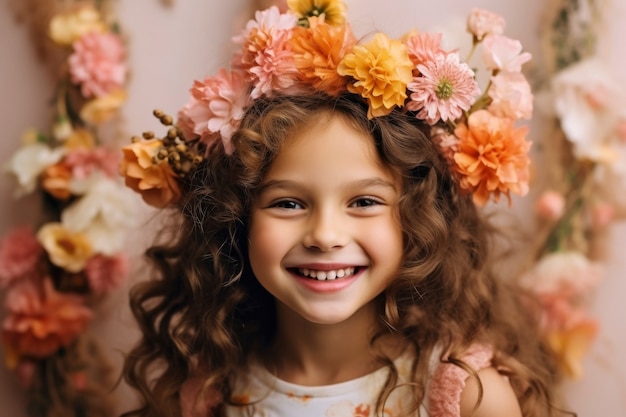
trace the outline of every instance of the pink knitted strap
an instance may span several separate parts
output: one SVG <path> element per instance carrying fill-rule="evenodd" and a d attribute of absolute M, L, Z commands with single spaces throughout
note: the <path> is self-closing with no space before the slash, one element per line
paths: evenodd
<path fill-rule="evenodd" d="M 465 370 L 453 364 L 443 363 L 436 368 L 430 385 L 428 397 L 428 406 L 431 417 L 460 417 L 460 404 L 461 394 L 465 386 L 465 381 L 469 375 Z M 491 361 L 493 354 L 492 350 L 486 346 L 478 344 L 473 344 L 460 359 L 477 372 L 491 365 Z"/>

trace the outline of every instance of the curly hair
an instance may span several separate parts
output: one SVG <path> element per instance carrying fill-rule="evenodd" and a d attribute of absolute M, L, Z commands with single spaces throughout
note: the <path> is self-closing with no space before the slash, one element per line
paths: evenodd
<path fill-rule="evenodd" d="M 474 341 L 489 344 L 496 353 L 492 364 L 507 375 L 518 398 L 524 416 L 554 416 L 558 412 L 552 390 L 559 377 L 551 352 L 540 338 L 535 318 L 529 314 L 522 292 L 511 283 L 495 278 L 490 257 L 492 226 L 481 216 L 470 196 L 462 193 L 444 157 L 425 132 L 427 128 L 411 114 L 397 110 L 386 116 L 368 119 L 366 103 L 350 93 L 335 98 L 318 93 L 298 96 L 280 96 L 258 99 L 247 111 L 239 129 L 233 136 L 234 153 L 227 155 L 221 145 L 212 148 L 203 164 L 185 184 L 185 197 L 171 216 L 174 223 L 163 241 L 146 251 L 158 273 L 158 278 L 136 284 L 131 293 L 131 309 L 144 336 L 127 357 L 122 371 L 127 382 L 142 394 L 143 404 L 125 416 L 181 416 L 179 398 L 182 384 L 201 370 L 204 395 L 211 398 L 213 416 L 224 414 L 222 405 L 231 400 L 233 376 L 247 367 L 253 354 L 270 343 L 275 330 L 274 298 L 258 283 L 249 266 L 247 255 L 247 224 L 256 189 L 286 139 L 324 113 L 337 115 L 372 138 L 383 162 L 402 178 L 399 209 L 403 232 L 404 260 L 396 278 L 378 299 L 380 326 L 371 341 L 372 348 L 383 334 L 401 334 L 415 356 L 411 377 L 417 405 L 425 400 L 428 372 L 428 359 L 439 347 L 447 355 L 440 358 L 477 374 L 458 359 Z M 390 375 L 378 400 L 379 411 L 397 383 L 398 374 L 391 359 L 375 351 Z"/>

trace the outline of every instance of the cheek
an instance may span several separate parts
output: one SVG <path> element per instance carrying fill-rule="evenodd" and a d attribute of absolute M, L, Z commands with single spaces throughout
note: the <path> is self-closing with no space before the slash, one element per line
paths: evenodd
<path fill-rule="evenodd" d="M 250 264 L 255 271 L 262 267 L 267 267 L 267 264 L 280 259 L 284 256 L 285 236 L 284 231 L 269 222 L 257 218 L 253 218 L 248 233 L 248 244 Z"/>

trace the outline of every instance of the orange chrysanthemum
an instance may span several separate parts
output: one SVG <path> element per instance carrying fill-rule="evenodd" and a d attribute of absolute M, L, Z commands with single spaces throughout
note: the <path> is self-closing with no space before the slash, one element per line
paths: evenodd
<path fill-rule="evenodd" d="M 531 143 L 525 140 L 528 130 L 526 126 L 515 128 L 513 120 L 495 117 L 485 110 L 479 110 L 470 115 L 466 124 L 460 123 L 455 130 L 455 135 L 459 138 L 458 149 L 454 156 L 455 169 L 460 176 L 460 187 L 473 193 L 473 198 L 475 203 L 480 206 L 484 205 L 492 195 L 496 203 L 502 194 L 506 195 L 510 203 L 510 191 L 519 195 L 524 195 L 528 192 L 529 165 L 530 161 L 528 153 Z"/>
<path fill-rule="evenodd" d="M 146 203 L 157 208 L 162 208 L 173 202 L 177 201 L 181 196 L 181 191 L 174 172 L 165 160 L 155 164 L 155 157 L 162 146 L 162 142 L 158 140 L 142 140 L 131 144 L 122 148 L 123 154 L 123 159 L 121 163 L 120 170 L 121 175 L 124 176 L 126 185 L 140 194 Z"/>
<path fill-rule="evenodd" d="M 302 80 L 317 90 L 323 91 L 331 95 L 337 95 L 346 90 L 347 79 L 336 72 L 339 64 L 347 52 L 358 42 L 348 25 L 331 26 L 322 19 L 316 18 L 309 18 L 309 24 L 310 28 L 298 27 L 294 29 L 291 41 L 291 48 L 294 55 L 294 61 Z"/>
<path fill-rule="evenodd" d="M 355 82 L 348 85 L 348 90 L 353 93 L 359 94 L 369 101 L 368 117 L 372 118 L 389 114 L 395 106 L 402 106 L 405 101 L 407 84 L 412 81 L 412 74 L 413 64 L 408 55 L 407 47 L 400 41 L 392 40 L 382 33 L 377 33 L 370 43 L 362 45 L 356 45 L 351 52 L 344 57 L 338 68 L 339 74 L 354 78 Z"/>

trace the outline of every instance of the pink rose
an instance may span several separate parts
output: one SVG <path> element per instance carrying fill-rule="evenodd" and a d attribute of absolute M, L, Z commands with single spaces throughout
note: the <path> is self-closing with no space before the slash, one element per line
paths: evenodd
<path fill-rule="evenodd" d="M 521 66 L 532 58 L 531 54 L 527 52 L 522 52 L 522 46 L 521 42 L 499 35 L 485 37 L 483 44 L 483 53 L 482 57 L 485 67 L 490 70 L 495 70 L 513 72 L 521 72 Z"/>
<path fill-rule="evenodd" d="M 126 280 L 128 273 L 128 262 L 126 257 L 122 254 L 118 254 L 114 256 L 97 255 L 91 258 L 87 263 L 85 270 L 90 287 L 93 292 L 97 294 L 101 294 L 119 287 Z"/>
<path fill-rule="evenodd" d="M 550 220 L 558 220 L 563 214 L 565 206 L 565 200 L 562 194 L 551 190 L 549 190 L 542 193 L 535 204 L 535 210 L 537 214 L 543 218 Z"/>
<path fill-rule="evenodd" d="M 103 173 L 108 177 L 112 178 L 118 176 L 119 164 L 120 160 L 119 151 L 115 151 L 102 147 L 90 148 L 77 148 L 69 151 L 64 160 L 64 164 L 72 171 L 72 176 L 78 179 L 86 179 L 94 172 L 99 171 Z"/>
<path fill-rule="evenodd" d="M 467 17 L 467 30 L 479 41 L 489 35 L 502 35 L 505 25 L 505 21 L 503 17 L 490 11 L 482 9 L 474 8 Z"/>
<path fill-rule="evenodd" d="M 11 284 L 15 280 L 33 271 L 43 251 L 42 247 L 36 238 L 33 230 L 29 227 L 21 227 L 13 230 L 0 241 L 0 287 L 5 287 Z"/>
<path fill-rule="evenodd" d="M 524 75 L 518 72 L 499 72 L 497 75 L 491 78 L 492 84 L 489 89 L 488 94 L 492 101 L 488 109 L 490 112 L 499 117 L 505 117 L 513 119 L 531 119 L 533 108 L 533 97 L 530 86 Z"/>
<path fill-rule="evenodd" d="M 104 33 L 92 32 L 83 36 L 73 44 L 74 52 L 68 59 L 71 78 L 73 83 L 81 85 L 81 92 L 85 98 L 89 98 L 94 96 L 103 97 L 122 87 L 125 79 L 127 69 L 124 61 L 125 51 L 121 39 L 113 33 Z"/>

